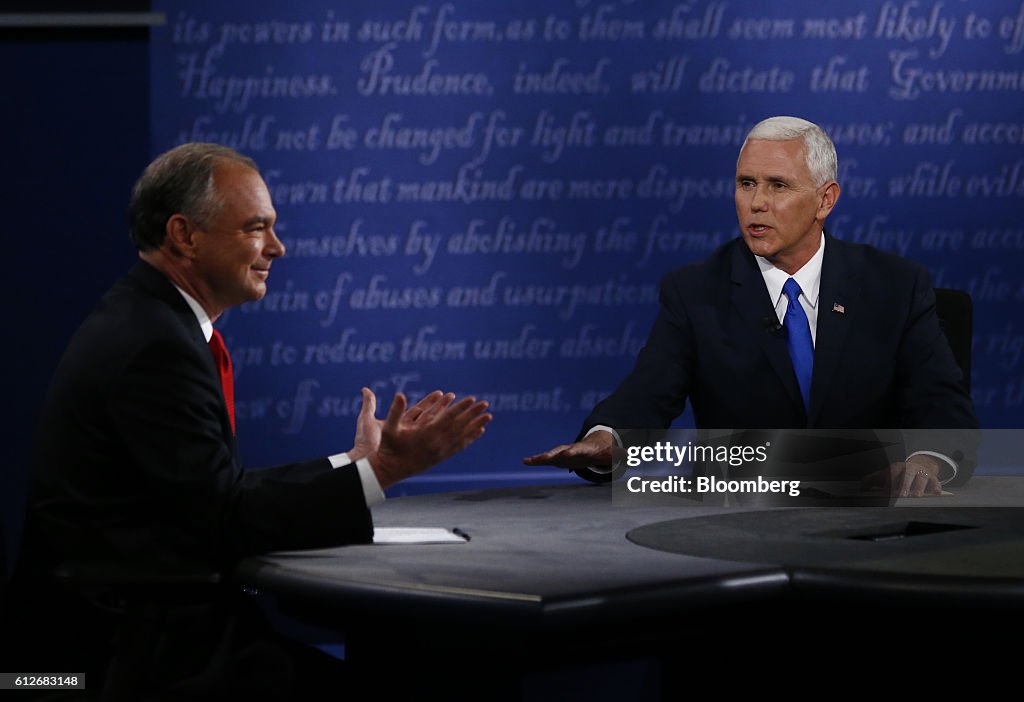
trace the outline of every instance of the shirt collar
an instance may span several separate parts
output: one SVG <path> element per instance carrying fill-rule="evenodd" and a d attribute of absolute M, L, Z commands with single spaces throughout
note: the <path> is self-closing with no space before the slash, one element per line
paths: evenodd
<path fill-rule="evenodd" d="M 782 293 L 783 287 L 788 278 L 793 277 L 797 282 L 804 296 L 811 308 L 815 309 L 818 301 L 822 266 L 825 243 L 824 233 L 822 232 L 818 249 L 811 259 L 792 276 L 775 266 L 766 259 L 755 255 L 756 260 L 765 282 L 773 306 L 778 306 Z"/>
<path fill-rule="evenodd" d="M 176 285 L 174 286 L 182 296 L 194 314 L 200 326 L 206 341 L 209 342 L 213 333 L 213 325 L 208 315 L 199 303 L 192 297 L 182 289 Z"/>

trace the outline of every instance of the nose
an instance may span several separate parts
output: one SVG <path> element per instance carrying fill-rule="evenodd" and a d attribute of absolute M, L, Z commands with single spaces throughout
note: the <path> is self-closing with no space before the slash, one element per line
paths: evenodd
<path fill-rule="evenodd" d="M 761 186 L 755 186 L 750 199 L 750 205 L 751 211 L 765 211 L 768 207 L 768 198 Z"/>
<path fill-rule="evenodd" d="M 272 226 L 267 229 L 267 235 L 264 248 L 264 253 L 267 258 L 272 259 L 280 257 L 284 255 L 286 251 L 286 247 L 277 236 Z"/>

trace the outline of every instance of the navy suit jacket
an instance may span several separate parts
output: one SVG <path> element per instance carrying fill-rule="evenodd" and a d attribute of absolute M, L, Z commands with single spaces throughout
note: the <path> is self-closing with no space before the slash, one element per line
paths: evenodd
<path fill-rule="evenodd" d="M 371 541 L 373 529 L 355 465 L 332 469 L 326 458 L 268 469 L 244 471 L 241 467 L 214 361 L 194 314 L 167 278 L 141 260 L 111 289 L 73 337 L 57 369 L 43 410 L 26 533 L 28 557 L 43 568 L 68 560 L 87 560 L 167 567 L 190 563 L 223 569 L 242 556 L 265 551 L 323 547 Z"/>
<path fill-rule="evenodd" d="M 936 316 L 934 292 L 924 267 L 871 247 L 842 241 L 826 235 L 819 296 L 815 351 L 809 410 L 805 409 L 787 348 L 785 331 L 781 330 L 758 265 L 741 237 L 725 244 L 704 261 L 669 273 L 661 283 L 660 312 L 632 371 L 610 397 L 597 404 L 582 430 L 601 424 L 619 428 L 666 429 L 691 400 L 697 428 L 862 430 L 869 429 L 976 429 L 973 407 L 961 384 L 961 374 Z M 955 444 L 935 445 L 936 432 L 925 432 L 920 446 L 908 435 L 907 450 L 935 450 L 960 460 L 964 447 Z M 958 471 L 956 484 L 968 479 L 970 470 Z M 594 475 L 586 470 L 580 474 L 593 480 Z"/>

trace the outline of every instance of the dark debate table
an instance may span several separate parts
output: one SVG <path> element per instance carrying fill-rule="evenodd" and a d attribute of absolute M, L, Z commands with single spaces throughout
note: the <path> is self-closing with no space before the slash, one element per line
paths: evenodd
<path fill-rule="evenodd" d="M 738 635 L 747 647 L 771 648 L 781 635 L 809 634 L 799 655 L 815 655 L 821 636 L 832 642 L 830 658 L 847 638 L 836 631 L 891 635 L 894 620 L 899 622 L 900 640 L 929 645 L 938 628 L 987 626 L 1024 609 L 1024 509 L 1024 478 L 978 476 L 952 496 L 898 500 L 893 507 L 726 507 L 674 498 L 659 504 L 623 505 L 609 487 L 584 484 L 435 494 L 390 500 L 373 511 L 376 526 L 455 527 L 470 535 L 469 543 L 437 545 L 372 545 L 266 555 L 242 561 L 235 575 L 243 585 L 273 599 L 288 616 L 344 632 L 349 661 L 416 660 L 423 676 L 450 669 L 450 661 L 476 661 L 473 670 L 565 666 L 651 655 L 662 661 L 710 662 L 713 651 L 735 650 Z"/>

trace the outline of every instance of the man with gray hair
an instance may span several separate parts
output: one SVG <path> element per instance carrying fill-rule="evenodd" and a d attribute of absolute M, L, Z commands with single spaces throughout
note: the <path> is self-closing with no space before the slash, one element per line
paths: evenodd
<path fill-rule="evenodd" d="M 524 459 L 528 465 L 553 465 L 571 469 L 589 480 L 610 480 L 613 446 L 620 441 L 615 429 L 666 429 L 690 399 L 697 428 L 873 430 L 878 429 L 977 429 L 977 421 L 958 368 L 935 313 L 935 295 L 924 267 L 871 247 L 848 243 L 830 236 L 823 228 L 840 195 L 835 146 L 819 126 L 796 117 L 773 117 L 756 124 L 742 145 L 736 166 L 735 203 L 741 236 L 718 249 L 706 261 L 671 272 L 662 280 L 659 315 L 630 375 L 588 417 L 577 441 Z M 916 496 L 939 493 L 943 484 L 962 484 L 973 467 L 956 447 L 906 446 L 910 454 L 877 476 L 897 495 Z"/>
<path fill-rule="evenodd" d="M 189 143 L 155 158 L 136 183 L 129 206 L 132 236 L 140 258 L 125 278 L 115 284 L 73 337 L 55 373 L 42 414 L 19 579 L 30 583 L 51 626 L 29 621 L 28 627 L 46 637 L 38 669 L 88 670 L 94 693 L 106 665 L 101 619 L 119 632 L 111 669 L 129 673 L 105 699 L 148 699 L 146 695 L 173 691 L 190 700 L 217 691 L 264 698 L 279 683 L 282 699 L 292 698 L 287 675 L 268 678 L 268 670 L 288 668 L 288 658 L 268 657 L 267 646 L 254 646 L 260 626 L 225 590 L 182 604 L 180 594 L 145 588 L 122 591 L 113 577 L 98 603 L 96 582 L 87 582 L 63 610 L 56 604 L 67 595 L 51 585 L 54 572 L 127 573 L 130 580 L 158 582 L 192 573 L 228 572 L 237 560 L 249 554 L 370 542 L 374 532 L 369 508 L 384 499 L 382 490 L 453 455 L 480 437 L 491 418 L 484 403 L 435 390 L 411 408 L 399 393 L 383 421 L 375 418 L 376 397 L 366 387 L 351 449 L 344 453 L 275 468 L 243 471 L 236 443 L 231 359 L 213 322 L 230 307 L 264 297 L 273 264 L 286 252 L 274 229 L 276 214 L 268 190 L 253 160 L 216 144 Z M 133 620 L 109 619 L 109 603 L 144 597 L 147 615 Z M 72 642 L 71 659 L 60 658 L 58 642 Z M 74 619 L 83 625 L 72 635 Z"/>

